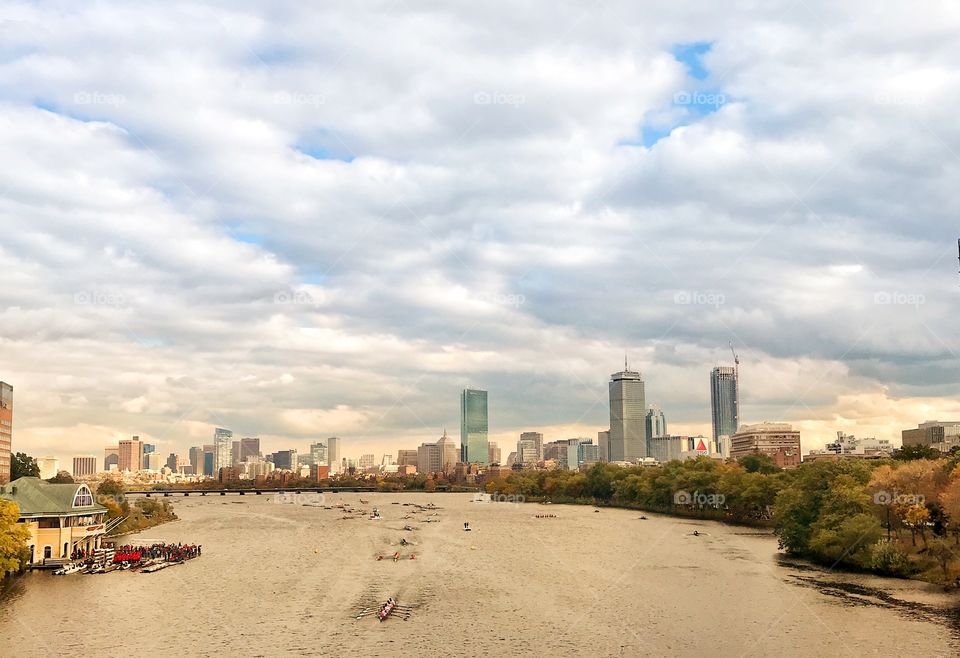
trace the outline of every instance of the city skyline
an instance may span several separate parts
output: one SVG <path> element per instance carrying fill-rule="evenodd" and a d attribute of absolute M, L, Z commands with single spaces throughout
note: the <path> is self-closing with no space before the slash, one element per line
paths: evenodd
<path fill-rule="evenodd" d="M 148 452 L 155 451 L 180 457 L 183 463 L 193 464 L 193 449 L 200 448 L 200 460 L 204 448 L 213 453 L 213 464 L 216 471 L 218 454 L 229 463 L 237 462 L 234 454 L 238 449 L 245 455 L 254 442 L 259 447 L 263 438 L 267 439 L 261 455 L 293 450 L 301 454 L 312 454 L 314 443 L 331 441 L 335 444 L 328 459 L 334 459 L 336 464 L 331 463 L 332 472 L 336 472 L 336 465 L 344 458 L 355 460 L 366 454 L 396 455 L 423 442 L 430 443 L 436 439 L 416 431 L 405 435 L 411 438 L 397 438 L 384 442 L 375 443 L 359 441 L 353 446 L 350 437 L 346 437 L 347 452 L 343 452 L 344 437 L 326 436 L 286 438 L 269 435 L 265 437 L 251 437 L 246 432 L 235 432 L 231 429 L 211 426 L 213 435 L 195 443 L 158 440 L 137 434 L 121 437 L 114 443 L 84 450 L 84 446 L 62 453 L 35 451 L 31 454 L 29 449 L 18 449 L 14 438 L 13 452 L 27 452 L 35 457 L 53 457 L 63 465 L 60 470 L 69 470 L 69 464 L 76 457 L 91 454 L 108 470 L 107 456 L 113 450 L 118 468 L 122 452 L 126 461 L 134 462 L 138 453 L 145 469 Z M 665 412 L 660 404 L 646 406 L 645 383 L 641 373 L 628 369 L 610 376 L 608 383 L 608 402 L 611 415 L 606 424 L 612 426 L 614 394 L 618 403 L 624 403 L 622 387 L 635 381 L 639 383 L 641 393 L 629 404 L 632 409 L 631 423 L 644 430 L 643 453 L 632 458 L 646 456 L 650 437 L 646 436 L 651 427 L 650 413 L 657 413 L 662 427 L 666 427 Z M 678 428 L 671 428 L 666 434 L 676 436 L 715 436 L 717 424 L 715 402 L 719 392 L 722 410 L 722 420 L 728 421 L 726 407 L 730 407 L 729 387 L 738 393 L 740 388 L 735 380 L 735 368 L 717 365 L 711 370 L 708 394 L 710 409 L 709 418 L 706 423 L 678 423 Z M 533 430 L 529 422 L 514 429 L 501 429 L 494 433 L 487 432 L 487 444 L 509 445 L 511 452 L 525 434 L 539 434 L 541 444 L 553 441 L 594 436 L 609 429 L 598 426 L 574 425 L 562 425 Z M 804 431 L 804 450 L 815 449 L 828 442 L 837 430 L 831 427 L 822 437 Z M 483 394 L 483 406 L 486 411 L 488 390 L 464 389 L 460 391 L 461 421 L 462 427 L 464 396 L 467 391 Z M 903 427 L 894 427 L 884 439 L 898 444 Z M 862 429 L 848 424 L 847 428 L 860 435 L 870 434 Z M 926 418 L 922 420 L 915 418 L 904 427 L 936 419 Z M 456 446 L 458 458 L 463 458 L 462 439 Z M 752 418 L 747 423 L 771 422 L 771 419 Z M 791 421 L 799 431 L 805 426 L 803 422 Z M 735 406 L 739 419 L 740 399 Z M 784 422 L 781 418 L 772 422 Z"/>

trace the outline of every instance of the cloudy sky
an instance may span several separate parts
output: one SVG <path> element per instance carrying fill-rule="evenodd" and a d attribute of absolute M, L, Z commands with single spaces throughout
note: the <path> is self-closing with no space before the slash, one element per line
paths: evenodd
<path fill-rule="evenodd" d="M 391 452 L 458 431 L 458 393 L 465 385 L 489 389 L 491 436 L 507 447 L 522 430 L 541 430 L 551 439 L 594 435 L 607 427 L 606 382 L 628 352 L 674 432 L 709 432 L 709 369 L 731 361 L 729 341 L 741 356 L 743 421 L 786 420 L 802 427 L 804 449 L 822 446 L 836 430 L 899 439 L 899 430 L 929 418 L 960 418 L 956 191 L 960 188 L 960 40 L 960 7 L 952 3 L 794 2 L 487 2 L 230 2 L 3 3 L 0 15 L 0 377 L 15 387 L 14 449 L 69 458 L 134 434 L 156 441 L 163 453 L 210 441 L 215 425 L 262 438 L 266 450 L 306 446 L 313 439 L 340 434 L 347 455 Z"/>

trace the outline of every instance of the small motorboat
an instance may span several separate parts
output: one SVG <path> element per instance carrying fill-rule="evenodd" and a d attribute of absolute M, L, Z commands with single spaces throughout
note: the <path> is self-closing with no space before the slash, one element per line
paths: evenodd
<path fill-rule="evenodd" d="M 398 550 L 397 552 L 395 552 L 393 556 L 394 562 L 395 562 L 399 561 L 400 557 L 400 554 Z"/>
<path fill-rule="evenodd" d="M 374 508 L 372 513 L 370 517 L 368 518 L 371 520 L 380 520 L 383 518 L 380 514 L 378 509 Z"/>
<path fill-rule="evenodd" d="M 464 531 L 472 531 L 472 529 L 470 526 L 469 522 L 464 522 Z"/>
<path fill-rule="evenodd" d="M 415 529 L 415 528 L 409 525 L 405 525 L 403 528 L 403 530 L 408 531 L 414 531 Z"/>
<path fill-rule="evenodd" d="M 362 499 L 361 499 L 358 501 L 362 504 L 369 504 L 370 501 Z"/>

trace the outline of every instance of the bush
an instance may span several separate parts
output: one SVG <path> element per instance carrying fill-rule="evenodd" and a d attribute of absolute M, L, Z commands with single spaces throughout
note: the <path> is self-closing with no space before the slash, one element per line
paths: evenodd
<path fill-rule="evenodd" d="M 883 574 L 897 576 L 907 576 L 911 571 L 911 564 L 906 554 L 894 543 L 885 539 L 879 539 L 871 548 L 869 564 L 870 568 Z"/>

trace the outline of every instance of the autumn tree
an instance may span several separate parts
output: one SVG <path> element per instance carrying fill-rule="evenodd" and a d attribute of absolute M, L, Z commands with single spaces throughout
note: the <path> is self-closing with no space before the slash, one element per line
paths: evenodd
<path fill-rule="evenodd" d="M 26 549 L 25 545 L 30 536 L 29 530 L 21 524 L 17 523 L 20 513 L 19 507 L 15 502 L 0 499 L 0 578 L 9 572 L 18 570 L 22 565 L 24 561 Z"/>

